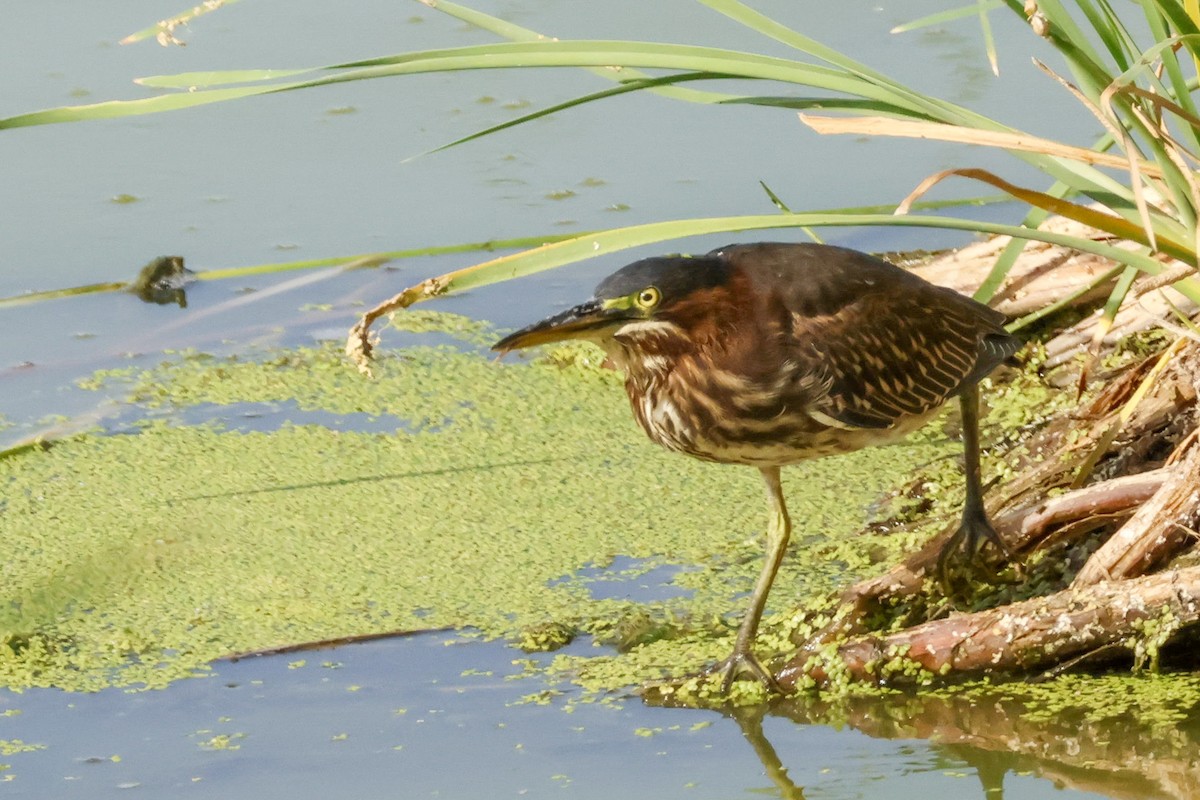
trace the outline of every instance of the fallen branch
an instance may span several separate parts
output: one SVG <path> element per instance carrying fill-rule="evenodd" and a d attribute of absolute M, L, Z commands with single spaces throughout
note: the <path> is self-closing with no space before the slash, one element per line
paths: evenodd
<path fill-rule="evenodd" d="M 1136 507 L 1153 497 L 1171 472 L 1166 469 L 1157 469 L 1094 484 L 996 517 L 994 523 L 997 531 L 1015 552 L 1026 552 L 1057 527 L 1093 517 L 1131 514 Z M 953 526 L 927 542 L 921 549 L 883 575 L 861 581 L 848 588 L 841 596 L 842 603 L 856 605 L 886 597 L 908 596 L 919 591 L 934 565 L 944 543 L 953 531 Z"/>
<path fill-rule="evenodd" d="M 855 637 L 838 646 L 831 660 L 804 652 L 792 658 L 776 677 L 785 689 L 794 688 L 804 676 L 824 685 L 840 673 L 852 680 L 900 683 L 913 680 L 915 667 L 925 676 L 968 675 L 1041 669 L 1112 644 L 1124 644 L 1132 651 L 1153 658 L 1174 632 L 1200 620 L 1200 567 L 1195 566 L 1135 579 L 1101 583 L 980 612 L 958 615 L 918 625 L 889 635 Z"/>
<path fill-rule="evenodd" d="M 1083 587 L 1104 581 L 1144 574 L 1178 550 L 1183 544 L 1196 537 L 1196 530 L 1200 525 L 1200 445 L 1193 444 L 1188 455 L 1170 468 L 1171 474 L 1133 516 L 1091 556 L 1075 578 L 1073 586 Z"/>

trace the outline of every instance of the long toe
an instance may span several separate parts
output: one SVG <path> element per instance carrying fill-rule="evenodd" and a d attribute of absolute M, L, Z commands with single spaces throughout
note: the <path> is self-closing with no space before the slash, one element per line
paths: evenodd
<path fill-rule="evenodd" d="M 968 513 L 964 515 L 960 529 L 964 531 L 965 550 L 969 558 L 976 558 L 983 544 L 991 544 L 1009 561 L 1015 561 L 1014 554 L 1002 538 L 997 532 L 985 514 L 981 511 L 977 513 Z"/>
<path fill-rule="evenodd" d="M 963 571 L 976 578 L 982 563 L 980 556 L 983 546 L 990 544 L 1009 562 L 1020 572 L 1020 565 L 1014 553 L 995 530 L 985 515 L 967 513 L 964 517 L 959 527 L 946 542 L 939 554 L 936 565 L 937 577 L 945 592 L 950 595 L 953 591 L 953 575 L 956 571 L 953 562 L 959 561 Z M 992 579 L 996 577 L 994 570 L 986 570 L 988 578 Z"/>
<path fill-rule="evenodd" d="M 735 679 L 742 676 L 747 676 L 758 681 L 771 693 L 782 694 L 782 690 L 773 675 L 752 652 L 735 650 L 729 657 L 719 662 L 708 670 L 708 674 L 722 674 L 721 690 L 723 694 L 728 694 Z"/>

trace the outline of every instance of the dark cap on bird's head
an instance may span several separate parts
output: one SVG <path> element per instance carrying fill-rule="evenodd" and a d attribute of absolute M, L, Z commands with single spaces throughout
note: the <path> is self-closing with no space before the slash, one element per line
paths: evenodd
<path fill-rule="evenodd" d="M 701 290 L 724 285 L 729 280 L 731 267 L 728 261 L 716 254 L 695 257 L 682 255 L 650 258 L 631 263 L 601 281 L 597 286 L 591 299 L 520 330 L 500 340 L 491 348 L 502 352 L 571 339 L 601 339 L 630 321 L 650 319 L 657 313 Z"/>

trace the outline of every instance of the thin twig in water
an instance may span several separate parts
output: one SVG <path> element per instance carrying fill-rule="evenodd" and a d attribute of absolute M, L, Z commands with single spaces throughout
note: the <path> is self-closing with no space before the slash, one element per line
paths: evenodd
<path fill-rule="evenodd" d="M 292 644 L 258 650 L 235 653 L 216 659 L 218 661 L 227 661 L 233 663 L 246 659 L 333 648 L 349 644 L 356 644 L 392 638 L 400 638 L 429 633 L 445 632 L 453 629 L 449 627 L 422 629 L 408 629 L 376 633 L 356 635 Z"/>

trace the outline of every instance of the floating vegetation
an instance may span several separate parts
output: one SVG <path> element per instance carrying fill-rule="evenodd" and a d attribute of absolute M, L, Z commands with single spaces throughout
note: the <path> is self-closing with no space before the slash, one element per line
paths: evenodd
<path fill-rule="evenodd" d="M 131 402 L 161 410 L 134 435 L 78 437 L 0 460 L 5 559 L 0 610 L 0 682 L 11 687 L 52 686 L 85 691 L 111 685 L 157 686 L 204 671 L 208 662 L 228 654 L 334 637 L 455 626 L 546 648 L 583 634 L 628 652 L 607 661 L 606 689 L 696 666 L 727 647 L 733 622 L 759 568 L 759 485 L 746 471 L 679 460 L 645 442 L 629 418 L 619 375 L 599 366 L 598 351 L 575 346 L 532 364 L 491 361 L 469 347 L 494 338 L 485 325 L 449 314 L 398 314 L 397 327 L 445 335 L 466 344 L 399 349 L 379 363 L 377 380 L 363 380 L 334 347 L 278 351 L 254 360 L 185 354 L 152 370 L 99 375 L 92 384 L 126 385 Z M 777 609 L 793 608 L 911 546 L 912 534 L 857 536 L 867 513 L 897 479 L 953 449 L 932 433 L 904 447 L 883 448 L 789 470 L 787 484 L 801 532 L 781 578 Z M 189 427 L 163 421 L 161 411 L 258 403 L 396 421 L 393 434 L 286 424 L 272 431 L 234 432 L 213 424 Z M 591 594 L 589 580 L 618 554 L 645 560 L 647 568 L 673 566 L 675 589 L 648 603 Z"/>

